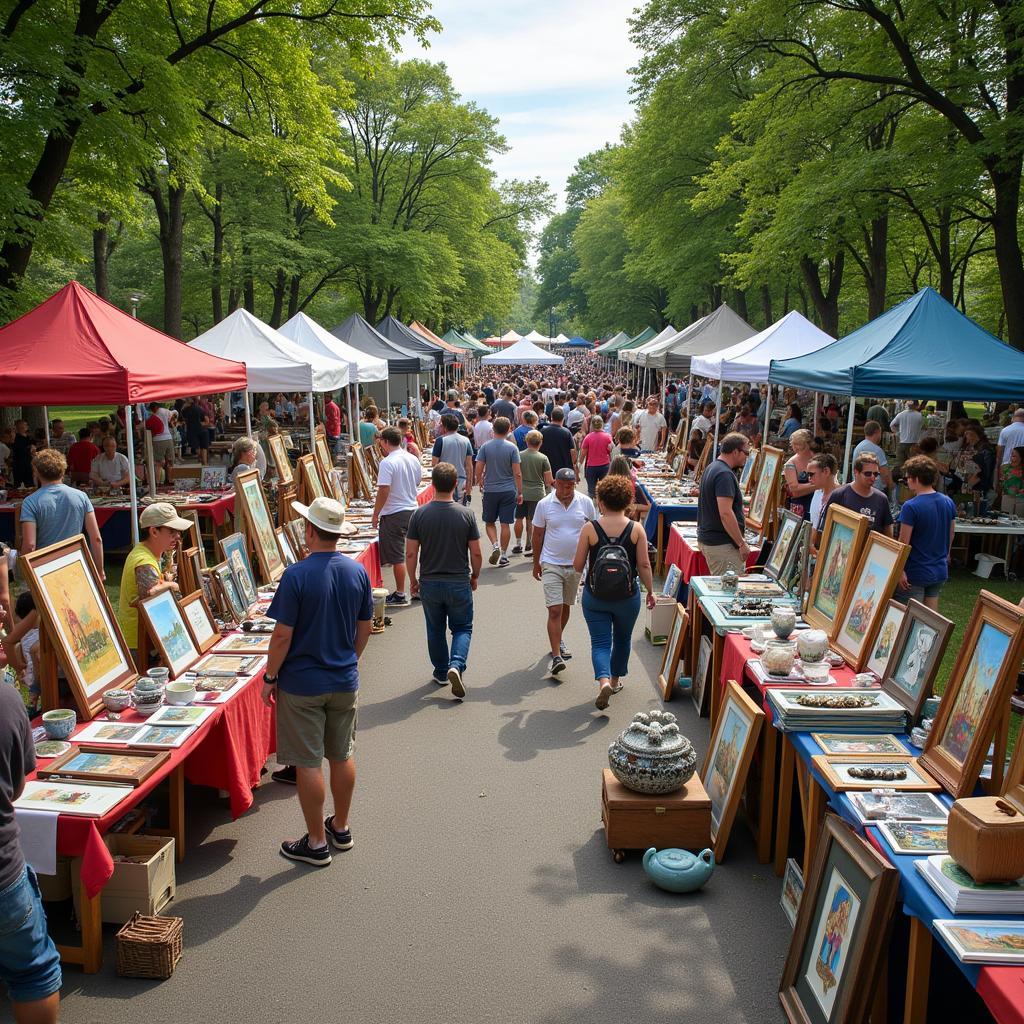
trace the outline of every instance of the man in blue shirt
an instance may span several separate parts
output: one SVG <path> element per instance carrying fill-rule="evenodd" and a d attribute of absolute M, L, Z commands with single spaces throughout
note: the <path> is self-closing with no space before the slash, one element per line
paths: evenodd
<path fill-rule="evenodd" d="M 295 766 L 299 799 L 308 832 L 301 839 L 280 844 L 283 857 L 320 867 L 332 863 L 329 842 L 338 850 L 351 849 L 353 842 L 347 819 L 355 783 L 354 742 L 357 712 L 358 660 L 368 640 L 372 618 L 372 587 L 363 566 L 335 550 L 344 524 L 344 505 L 331 498 L 317 498 L 308 506 L 293 501 L 292 508 L 306 520 L 305 540 L 309 556 L 286 569 L 267 614 L 276 621 L 264 676 L 263 701 L 269 705 L 277 694 L 277 755 L 279 762 Z M 321 761 L 327 756 L 335 813 L 324 819 L 325 792 Z"/>
<path fill-rule="evenodd" d="M 894 599 L 905 604 L 911 597 L 921 601 L 930 609 L 937 611 L 940 591 L 948 576 L 949 554 L 955 530 L 956 506 L 949 496 L 935 492 L 934 484 L 938 474 L 938 466 L 926 456 L 914 456 L 903 464 L 907 485 L 914 496 L 901 507 L 898 521 L 900 541 L 910 545 L 910 552 Z"/>

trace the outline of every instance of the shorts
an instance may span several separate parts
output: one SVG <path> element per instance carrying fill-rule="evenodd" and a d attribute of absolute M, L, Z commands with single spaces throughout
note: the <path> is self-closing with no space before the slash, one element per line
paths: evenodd
<path fill-rule="evenodd" d="M 535 500 L 529 500 L 525 499 L 522 503 L 516 506 L 515 513 L 515 520 L 523 519 L 532 520 L 539 499 Z"/>
<path fill-rule="evenodd" d="M 945 581 L 930 584 L 912 585 L 906 590 L 898 588 L 894 594 L 894 599 L 902 604 L 906 604 L 911 598 L 923 602 L 925 598 L 937 599 L 940 593 Z"/>
<path fill-rule="evenodd" d="M 320 767 L 325 756 L 329 761 L 345 761 L 353 756 L 357 717 L 358 691 L 341 691 L 315 695 L 295 695 L 279 688 L 277 692 L 276 729 L 278 763 L 310 768 Z"/>
<path fill-rule="evenodd" d="M 173 461 L 174 451 L 174 443 L 173 439 L 168 439 L 164 440 L 154 440 L 152 443 L 154 459 L 157 462 L 162 462 Z"/>
<path fill-rule="evenodd" d="M 381 564 L 391 566 L 405 563 L 406 555 L 406 539 L 409 523 L 414 510 L 404 510 L 379 517 L 379 550 Z"/>
<path fill-rule="evenodd" d="M 741 556 L 738 548 L 731 543 L 716 545 L 709 545 L 699 542 L 699 550 L 704 555 L 709 567 L 709 575 L 714 576 L 721 576 L 727 569 L 731 568 L 742 576 L 746 571 L 745 559 Z"/>
<path fill-rule="evenodd" d="M 563 605 L 573 606 L 576 602 L 579 590 L 580 574 L 571 566 L 558 565 L 549 563 L 541 563 L 542 575 L 541 580 L 544 592 L 545 604 L 548 608 Z"/>
<path fill-rule="evenodd" d="M 62 977 L 59 955 L 47 929 L 47 922 L 36 875 L 31 867 L 26 866 L 19 877 L 0 893 L 0 980 L 6 984 L 11 1001 L 18 1003 L 28 1003 L 45 999 L 61 989 Z"/>
<path fill-rule="evenodd" d="M 482 499 L 482 519 L 485 524 L 493 524 L 498 521 L 504 524 L 510 524 L 514 522 L 517 504 L 516 500 L 517 496 L 515 492 L 490 492 L 484 491 Z"/>

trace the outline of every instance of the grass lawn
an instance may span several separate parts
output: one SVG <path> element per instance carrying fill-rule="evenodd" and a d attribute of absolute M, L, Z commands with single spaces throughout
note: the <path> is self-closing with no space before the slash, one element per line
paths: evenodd
<path fill-rule="evenodd" d="M 48 406 L 48 412 L 51 422 L 55 419 L 63 420 L 65 429 L 76 436 L 79 430 L 89 422 L 97 420 L 103 416 L 110 418 L 113 414 L 113 406 Z"/>

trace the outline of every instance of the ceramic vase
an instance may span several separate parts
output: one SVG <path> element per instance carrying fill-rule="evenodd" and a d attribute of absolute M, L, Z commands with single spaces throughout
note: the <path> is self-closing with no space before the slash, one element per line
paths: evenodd
<path fill-rule="evenodd" d="M 649 878 L 662 889 L 673 892 L 682 893 L 692 892 L 700 889 L 710 877 L 714 868 L 714 855 L 711 849 L 705 849 L 698 855 L 679 849 L 667 849 L 659 852 L 653 847 L 646 851 L 643 860 L 643 867 Z"/>
<path fill-rule="evenodd" d="M 771 616 L 771 625 L 777 637 L 783 640 L 788 639 L 796 626 L 796 612 L 793 607 L 781 605 L 773 608 Z"/>
<path fill-rule="evenodd" d="M 672 792 L 682 787 L 692 776 L 696 767 L 696 752 L 687 738 L 681 735 L 674 715 L 666 711 L 637 712 L 630 725 L 608 748 L 610 770 L 624 786 L 636 792 L 656 794 Z"/>
<path fill-rule="evenodd" d="M 828 636 L 823 630 L 809 629 L 800 633 L 797 638 L 797 650 L 802 661 L 806 664 L 817 664 L 824 659 L 829 647 Z"/>
<path fill-rule="evenodd" d="M 789 675 L 795 663 L 796 651 L 795 646 L 791 644 L 775 642 L 769 642 L 761 656 L 761 662 L 764 668 L 770 675 L 784 677 Z"/>

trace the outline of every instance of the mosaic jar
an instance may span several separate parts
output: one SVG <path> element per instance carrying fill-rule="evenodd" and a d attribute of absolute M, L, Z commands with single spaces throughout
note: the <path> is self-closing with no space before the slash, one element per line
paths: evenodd
<path fill-rule="evenodd" d="M 674 715 L 667 711 L 637 712 L 630 725 L 608 748 L 610 770 L 622 784 L 633 791 L 652 794 L 662 794 L 678 790 L 690 779 L 696 768 L 696 753 L 688 739 L 681 735 Z"/>

